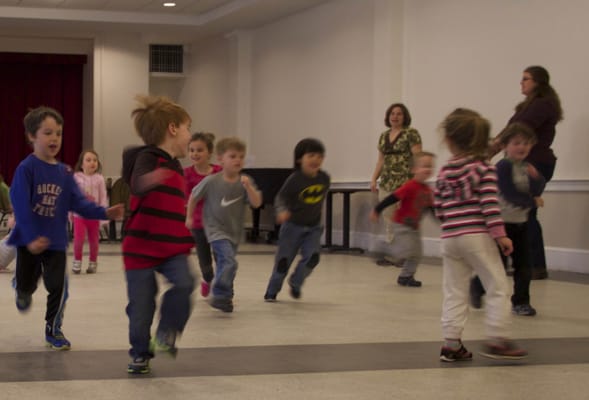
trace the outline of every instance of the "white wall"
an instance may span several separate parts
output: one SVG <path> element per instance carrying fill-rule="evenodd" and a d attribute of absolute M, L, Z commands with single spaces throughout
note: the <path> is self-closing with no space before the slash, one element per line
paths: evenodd
<path fill-rule="evenodd" d="M 365 181 L 369 179 L 376 157 L 376 144 L 378 133 L 373 130 L 374 93 L 373 88 L 374 34 L 374 2 L 347 1 L 343 0 L 329 3 L 254 31 L 252 66 L 252 151 L 258 167 L 290 167 L 292 163 L 292 151 L 296 142 L 305 137 L 317 137 L 323 141 L 327 149 L 327 156 L 324 166 L 331 174 L 334 181 Z M 400 71 L 388 71 L 392 75 L 400 75 Z"/>
<path fill-rule="evenodd" d="M 209 131 L 215 133 L 217 137 L 234 135 L 234 125 L 231 120 L 234 112 L 232 104 L 233 98 L 231 91 L 230 50 L 229 42 L 221 36 L 201 44 L 192 46 L 186 54 L 186 77 L 185 82 L 177 101 L 184 106 L 192 117 L 192 131 Z"/>
<path fill-rule="evenodd" d="M 103 165 L 103 176 L 119 176 L 122 164 L 121 155 L 124 148 L 129 145 L 142 143 L 140 139 L 135 132 L 130 114 L 136 105 L 134 98 L 138 94 L 148 94 L 149 86 L 148 45 L 142 42 L 139 35 L 105 33 L 96 38 L 94 53 L 94 108 L 95 112 L 94 127 L 94 146 L 101 158 Z"/>
<path fill-rule="evenodd" d="M 404 96 L 414 116 L 415 124 L 425 138 L 425 146 L 436 151 L 440 148 L 440 136 L 436 128 L 447 113 L 457 106 L 464 106 L 475 109 L 491 120 L 494 133 L 498 133 L 505 125 L 517 103 L 523 99 L 519 83 L 523 69 L 530 65 L 542 65 L 550 71 L 552 84 L 561 97 L 565 119 L 558 127 L 553 149 L 558 158 L 555 179 L 589 179 L 589 159 L 585 156 L 589 145 L 589 137 L 586 133 L 589 120 L 585 105 L 589 103 L 589 54 L 586 50 L 586 40 L 589 35 L 589 25 L 585 22 L 589 11 L 589 2 L 582 0 L 569 0 L 562 2 L 547 0 L 529 0 L 525 1 L 499 0 L 490 2 L 482 0 L 413 0 L 405 2 L 405 13 Z"/>

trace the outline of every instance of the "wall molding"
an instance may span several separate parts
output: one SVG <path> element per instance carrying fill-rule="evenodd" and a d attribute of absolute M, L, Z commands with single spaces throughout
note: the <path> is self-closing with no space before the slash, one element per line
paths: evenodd
<path fill-rule="evenodd" d="M 582 180 L 577 180 L 557 179 L 549 182 L 546 186 L 545 192 L 589 192 L 589 180 L 584 179 Z M 332 182 L 330 186 L 337 189 L 341 188 L 360 189 L 370 188 L 370 181 L 352 181 L 350 182 Z M 433 186 L 434 181 L 432 180 L 428 181 L 429 186 Z"/>
<path fill-rule="evenodd" d="M 589 274 L 589 251 L 581 249 L 556 247 L 546 247 L 545 250 L 549 270 L 573 272 Z M 358 233 L 350 232 L 350 246 L 361 248 L 368 252 L 377 252 L 390 254 L 385 243 L 383 241 L 383 236 L 370 233 Z M 433 257 L 440 258 L 440 238 L 423 237 L 423 251 L 425 257 Z M 335 245 L 341 243 L 342 234 L 342 230 L 334 230 L 332 234 L 332 241 Z"/>

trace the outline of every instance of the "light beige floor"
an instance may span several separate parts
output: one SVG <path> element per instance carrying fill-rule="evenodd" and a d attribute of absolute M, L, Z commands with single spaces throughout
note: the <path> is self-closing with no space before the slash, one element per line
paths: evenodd
<path fill-rule="evenodd" d="M 441 267 L 437 265 L 421 265 L 416 276 L 424 282 L 423 288 L 402 288 L 395 284 L 398 269 L 377 267 L 369 257 L 341 254 L 323 254 L 320 264 L 303 289 L 303 299 L 293 300 L 284 289 L 275 304 L 265 303 L 262 299 L 273 261 L 272 246 L 244 245 L 238 258 L 240 265 L 235 285 L 235 313 L 224 314 L 212 309 L 197 294 L 195 309 L 179 345 L 180 350 L 221 347 L 231 351 L 231 347 L 286 345 L 368 343 L 403 343 L 408 353 L 389 354 L 391 358 L 404 359 L 417 344 L 440 341 Z M 433 367 L 421 368 L 415 365 L 388 370 L 260 375 L 256 374 L 178 377 L 130 379 L 121 373 L 121 379 L 23 382 L 0 380 L 0 399 L 43 399 L 82 398 L 86 400 L 130 398 L 149 399 L 371 399 L 589 399 L 588 359 L 574 364 L 567 360 L 567 348 L 563 347 L 556 365 L 546 365 L 545 358 L 531 356 L 528 362 L 515 364 L 489 364 L 457 367 L 437 364 L 437 344 L 432 350 L 418 355 L 425 360 L 434 360 Z M 102 245 L 99 263 L 99 274 L 70 276 L 70 294 L 63 329 L 73 346 L 72 351 L 99 355 L 109 350 L 120 350 L 122 372 L 126 369 L 127 331 L 125 284 L 117 245 Z M 522 340 L 547 338 L 551 355 L 559 345 L 559 338 L 589 338 L 589 285 L 546 280 L 532 282 L 532 299 L 539 313 L 535 318 L 517 317 L 513 319 L 513 336 Z M 0 364 L 4 353 L 41 353 L 50 351 L 43 346 L 43 324 L 46 291 L 41 286 L 35 295 L 32 310 L 24 316 L 16 312 L 9 274 L 1 274 L 0 279 L 0 330 L 4 344 L 0 349 Z M 483 311 L 472 311 L 464 336 L 466 345 L 484 338 Z M 156 375 L 172 361 L 162 362 L 157 358 L 151 363 Z M 193 359 L 194 363 L 206 368 L 207 359 Z M 293 364 L 298 358 L 289 353 Z"/>

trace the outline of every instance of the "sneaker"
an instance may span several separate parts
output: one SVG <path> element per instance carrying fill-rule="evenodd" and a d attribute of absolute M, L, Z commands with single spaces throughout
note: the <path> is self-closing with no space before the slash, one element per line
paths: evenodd
<path fill-rule="evenodd" d="M 149 358 L 141 357 L 135 357 L 128 365 L 127 372 L 130 374 L 146 374 L 150 372 L 149 362 Z"/>
<path fill-rule="evenodd" d="M 161 352 L 169 354 L 171 357 L 176 358 L 178 351 L 177 347 L 175 346 L 176 336 L 176 332 L 171 332 L 163 334 L 156 334 L 156 336 L 151 338 L 149 348 L 150 352 L 153 353 Z"/>
<path fill-rule="evenodd" d="M 296 299 L 300 299 L 301 297 L 301 292 L 300 288 L 295 288 L 294 286 L 290 286 L 290 294 L 292 298 Z"/>
<path fill-rule="evenodd" d="M 514 305 L 512 308 L 512 313 L 516 315 L 525 316 L 535 316 L 537 313 L 535 309 L 529 304 L 522 304 L 518 305 Z"/>
<path fill-rule="evenodd" d="M 71 343 L 68 341 L 60 330 L 53 333 L 46 333 L 45 340 L 46 338 L 46 345 L 51 348 L 55 350 L 69 350 L 71 347 Z"/>
<path fill-rule="evenodd" d="M 516 360 L 526 358 L 529 352 L 519 347 L 511 340 L 504 339 L 498 342 L 489 342 L 483 346 L 483 350 L 479 352 L 483 356 L 494 359 L 499 359 Z"/>
<path fill-rule="evenodd" d="M 398 268 L 402 268 L 405 262 L 405 259 L 398 259 L 394 258 L 391 256 L 386 255 L 381 257 L 376 260 L 376 264 L 379 266 L 394 266 Z"/>
<path fill-rule="evenodd" d="M 97 272 L 97 262 L 89 262 L 88 269 L 87 267 L 86 273 L 88 274 L 92 274 Z"/>
<path fill-rule="evenodd" d="M 214 297 L 209 302 L 210 306 L 216 309 L 220 310 L 224 312 L 229 313 L 233 311 L 233 304 L 232 299 L 228 298 Z"/>
<path fill-rule="evenodd" d="M 22 313 L 26 312 L 29 310 L 32 303 L 32 296 L 33 295 L 20 292 L 17 289 L 16 294 L 16 301 L 15 301 L 17 309 Z"/>
<path fill-rule="evenodd" d="M 401 277 L 400 275 L 397 280 L 398 285 L 402 286 L 413 287 L 420 287 L 422 286 L 422 282 L 417 280 L 415 280 L 413 276 L 405 277 Z"/>
<path fill-rule="evenodd" d="M 388 266 L 393 266 L 394 264 L 393 262 L 383 257 L 376 260 L 376 265 L 385 267 Z"/>
<path fill-rule="evenodd" d="M 466 361 L 472 361 L 472 353 L 470 352 L 460 343 L 460 348 L 456 350 L 449 347 L 443 346 L 440 353 L 440 360 L 445 362 Z"/>
<path fill-rule="evenodd" d="M 80 274 L 81 270 L 81 261 L 74 261 L 72 267 L 72 272 L 75 274 Z"/>
<path fill-rule="evenodd" d="M 201 283 L 201 287 L 200 290 L 201 296 L 205 298 L 209 296 L 210 290 L 210 282 L 207 282 L 203 280 Z"/>
<path fill-rule="evenodd" d="M 271 295 L 273 294 L 266 293 L 264 296 L 264 300 L 267 302 L 276 302 L 276 294 Z"/>

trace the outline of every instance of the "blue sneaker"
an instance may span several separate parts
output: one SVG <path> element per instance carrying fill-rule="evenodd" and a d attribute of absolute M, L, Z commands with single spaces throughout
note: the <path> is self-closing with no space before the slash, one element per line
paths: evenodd
<path fill-rule="evenodd" d="M 136 357 L 128 364 L 127 371 L 130 374 L 146 374 L 150 372 L 149 362 L 149 358 L 143 357 Z"/>
<path fill-rule="evenodd" d="M 67 350 L 71 349 L 71 343 L 68 341 L 60 330 L 55 331 L 57 332 L 52 333 L 46 331 L 46 345 L 51 348 L 58 351 Z"/>
<path fill-rule="evenodd" d="M 22 313 L 28 312 L 32 303 L 32 295 L 16 291 L 16 306 L 18 310 Z"/>

